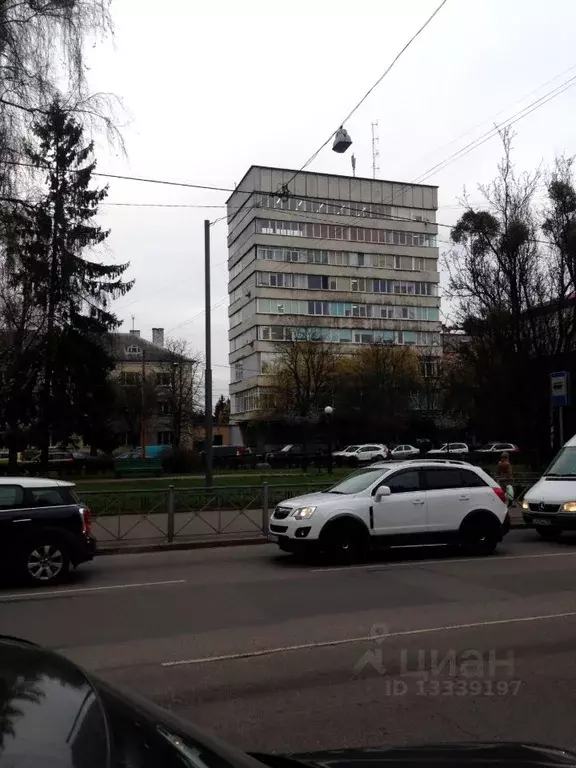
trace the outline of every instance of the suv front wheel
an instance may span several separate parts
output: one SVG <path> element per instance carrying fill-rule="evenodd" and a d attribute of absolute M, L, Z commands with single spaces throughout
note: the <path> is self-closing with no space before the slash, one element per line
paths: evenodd
<path fill-rule="evenodd" d="M 362 524 L 355 522 L 351 519 L 345 519 L 328 524 L 322 532 L 320 539 L 320 547 L 329 560 L 333 562 L 346 563 L 357 562 L 366 556 L 369 545 L 367 532 L 362 529 Z"/>
<path fill-rule="evenodd" d="M 23 574 L 27 581 L 38 586 L 43 586 L 57 583 L 67 576 L 70 566 L 70 557 L 67 546 L 57 539 L 40 537 L 29 544 L 23 549 L 22 566 Z"/>

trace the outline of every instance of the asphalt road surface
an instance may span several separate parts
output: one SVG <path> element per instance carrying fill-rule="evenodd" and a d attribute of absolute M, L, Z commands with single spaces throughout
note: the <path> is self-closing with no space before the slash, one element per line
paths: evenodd
<path fill-rule="evenodd" d="M 359 567 L 333 568 L 295 561 L 269 545 L 181 552 L 101 557 L 80 569 L 72 582 L 55 589 L 29 591 L 4 584 L 0 591 L 0 631 L 34 640 L 61 651 L 106 679 L 135 690 L 246 749 L 280 751 L 462 740 L 526 740 L 576 747 L 576 536 L 557 543 L 540 543 L 532 531 L 512 531 L 495 557 L 471 558 L 445 548 L 400 549 Z"/>

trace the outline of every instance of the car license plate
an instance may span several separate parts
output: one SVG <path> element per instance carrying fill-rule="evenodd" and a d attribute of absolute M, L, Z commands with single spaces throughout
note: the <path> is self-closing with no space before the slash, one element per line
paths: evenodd
<path fill-rule="evenodd" d="M 534 517 L 532 521 L 534 525 L 551 525 L 551 520 L 550 520 L 546 518 L 542 518 Z"/>
<path fill-rule="evenodd" d="M 267 539 L 269 542 L 276 543 L 278 542 L 278 536 L 274 534 L 268 533 L 267 535 Z"/>

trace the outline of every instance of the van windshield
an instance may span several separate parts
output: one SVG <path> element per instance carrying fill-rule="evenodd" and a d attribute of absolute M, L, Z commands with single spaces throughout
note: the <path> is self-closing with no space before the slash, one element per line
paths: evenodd
<path fill-rule="evenodd" d="M 576 476 L 576 447 L 564 447 L 557 455 L 545 472 L 544 476 Z"/>
<path fill-rule="evenodd" d="M 337 484 L 327 491 L 328 493 L 341 494 L 354 494 L 365 490 L 380 478 L 384 473 L 382 467 L 378 468 L 371 468 L 360 470 L 347 477 L 341 482 Z"/>

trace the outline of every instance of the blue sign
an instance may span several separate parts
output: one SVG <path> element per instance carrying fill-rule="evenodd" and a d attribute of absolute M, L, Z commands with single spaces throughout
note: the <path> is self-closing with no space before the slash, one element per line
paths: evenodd
<path fill-rule="evenodd" d="M 565 371 L 550 373 L 550 383 L 551 399 L 552 405 L 561 407 L 568 405 L 569 399 L 569 374 Z"/>

